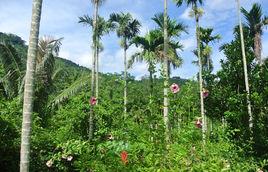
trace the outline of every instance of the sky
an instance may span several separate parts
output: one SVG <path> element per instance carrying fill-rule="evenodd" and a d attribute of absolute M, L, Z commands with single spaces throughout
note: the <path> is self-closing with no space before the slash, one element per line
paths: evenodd
<path fill-rule="evenodd" d="M 91 52 L 92 36 L 91 29 L 78 23 L 78 17 L 85 15 L 93 16 L 93 6 L 90 0 L 43 0 L 42 14 L 40 28 L 40 36 L 48 35 L 57 38 L 64 37 L 59 56 L 63 58 L 68 59 L 82 66 L 91 68 L 92 50 Z M 233 38 L 232 32 L 234 27 L 238 21 L 236 13 L 236 5 L 235 0 L 205 0 L 203 8 L 205 12 L 200 21 L 201 27 L 213 27 L 215 34 L 220 34 L 222 38 L 219 42 L 213 44 L 213 51 L 212 58 L 214 66 L 214 73 L 220 69 L 220 60 L 225 58 L 223 53 L 219 51 L 219 46 L 232 40 Z M 150 19 L 157 13 L 163 12 L 163 0 L 108 0 L 100 7 L 99 14 L 108 20 L 110 13 L 127 12 L 131 13 L 133 17 L 139 20 L 142 24 L 140 31 L 140 35 L 145 35 L 150 29 L 154 29 L 158 26 Z M 23 38 L 27 44 L 29 37 L 32 7 L 32 0 L 0 0 L 0 32 L 13 33 Z M 172 71 L 172 76 L 178 76 L 189 79 L 195 77 L 198 70 L 197 66 L 193 65 L 192 61 L 197 59 L 191 51 L 196 48 L 195 35 L 195 24 L 193 19 L 189 15 L 190 9 L 185 6 L 177 8 L 172 0 L 168 0 L 168 13 L 171 19 L 174 19 L 187 25 L 189 34 L 182 34 L 180 41 L 184 46 L 184 51 L 179 52 L 183 59 L 183 65 L 178 69 Z M 120 40 L 115 33 L 111 33 L 103 37 L 104 50 L 100 56 L 100 71 L 106 73 L 123 72 L 123 52 L 119 45 Z M 147 70 L 148 66 L 144 63 L 137 63 L 128 71 L 138 79 L 148 74 Z M 242 0 L 241 5 L 248 10 L 251 8 L 252 4 L 256 2 L 262 5 L 264 14 L 268 15 L 268 0 Z M 263 56 L 268 57 L 268 29 L 265 29 L 263 37 Z M 135 46 L 131 46 L 127 53 L 128 57 L 139 50 Z"/>

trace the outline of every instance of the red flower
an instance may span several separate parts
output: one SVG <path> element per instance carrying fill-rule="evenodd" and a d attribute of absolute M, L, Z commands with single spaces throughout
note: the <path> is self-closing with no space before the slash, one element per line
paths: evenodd
<path fill-rule="evenodd" d="M 179 85 L 178 85 L 174 83 L 170 86 L 170 88 L 172 93 L 174 93 L 174 94 L 180 91 L 180 89 Z"/>
<path fill-rule="evenodd" d="M 207 98 L 209 95 L 209 91 L 205 89 L 203 89 L 203 98 Z"/>
<path fill-rule="evenodd" d="M 202 128 L 202 122 L 199 118 L 195 123 L 196 127 L 198 128 Z"/>
<path fill-rule="evenodd" d="M 91 97 L 89 102 L 92 106 L 96 105 L 97 101 L 98 100 L 94 97 Z"/>
<path fill-rule="evenodd" d="M 128 160 L 127 161 L 128 153 L 126 151 L 122 151 L 121 154 L 121 159 L 124 164 L 127 164 Z"/>

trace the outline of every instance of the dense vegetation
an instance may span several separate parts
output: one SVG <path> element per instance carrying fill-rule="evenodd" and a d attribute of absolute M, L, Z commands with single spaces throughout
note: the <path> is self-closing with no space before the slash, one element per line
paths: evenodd
<path fill-rule="evenodd" d="M 260 64 L 257 57 L 255 36 L 256 30 L 252 30 L 250 23 L 243 26 L 249 84 L 251 92 L 250 96 L 253 118 L 253 125 L 251 129 L 248 112 L 247 91 L 245 87 L 240 34 L 239 27 L 234 28 L 232 41 L 221 46 L 220 50 L 225 54 L 226 59 L 221 61 L 221 68 L 218 72 L 213 74 L 213 66 L 210 43 L 219 40 L 221 36 L 212 34 L 213 29 L 198 27 L 200 38 L 200 49 L 195 50 L 194 54 L 201 59 L 202 77 L 204 81 L 204 117 L 200 113 L 200 89 L 198 80 L 188 80 L 177 77 L 169 78 L 171 70 L 169 66 L 180 67 L 183 59 L 175 51 L 183 48 L 178 40 L 181 34 L 187 31 L 187 26 L 167 17 L 169 41 L 167 54 L 169 58 L 165 62 L 163 26 L 165 16 L 161 14 L 155 15 L 153 19 L 160 28 L 150 31 L 146 36 L 137 36 L 139 23 L 128 14 L 112 14 L 110 21 L 99 18 L 108 29 L 92 37 L 96 42 L 93 48 L 97 49 L 101 47 L 101 36 L 105 33 L 116 30 L 122 41 L 122 47 L 126 51 L 132 45 L 139 47 L 141 51 L 133 55 L 129 62 L 129 66 L 125 66 L 125 72 L 112 74 L 108 73 L 101 73 L 97 76 L 98 85 L 91 79 L 96 77 L 92 71 L 57 56 L 62 40 L 49 37 L 40 38 L 38 47 L 34 101 L 34 106 L 32 118 L 31 148 L 30 155 L 31 159 L 30 171 L 152 171 L 264 171 L 268 169 L 268 60 L 264 59 Z M 0 33 L 0 158 L 0 171 L 19 171 L 20 138 L 22 119 L 23 94 L 28 47 L 20 37 L 12 34 Z M 145 61 L 148 65 L 149 76 L 145 76 L 139 81 L 127 73 L 127 68 L 137 61 Z M 172 86 L 168 92 L 169 103 L 168 124 L 168 133 L 163 116 L 163 83 L 168 78 L 168 86 Z M 161 68 L 161 75 L 158 79 L 155 75 L 156 70 L 155 66 L 158 62 L 163 65 L 167 61 L 168 69 Z M 97 103 L 92 103 L 92 82 L 98 89 Z M 80 18 L 80 22 L 85 23 L 94 28 L 93 19 L 85 16 Z M 133 33 L 125 33 L 129 28 L 133 29 Z M 200 11 L 194 11 L 196 15 L 201 16 Z M 246 17 L 250 13 L 242 10 Z M 255 4 L 253 10 L 261 7 Z M 264 17 L 264 24 L 268 23 Z"/>

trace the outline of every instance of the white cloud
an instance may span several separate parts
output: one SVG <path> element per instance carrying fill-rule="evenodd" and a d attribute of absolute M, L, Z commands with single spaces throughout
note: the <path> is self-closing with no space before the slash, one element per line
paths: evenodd
<path fill-rule="evenodd" d="M 186 8 L 180 17 L 181 18 L 187 20 L 192 20 L 192 17 L 191 19 L 190 14 L 191 8 Z"/>
<path fill-rule="evenodd" d="M 181 41 L 182 45 L 183 43 L 184 49 L 185 50 L 189 50 L 194 47 L 195 47 L 195 42 L 196 44 L 195 38 L 193 35 L 192 37 L 182 40 Z"/>

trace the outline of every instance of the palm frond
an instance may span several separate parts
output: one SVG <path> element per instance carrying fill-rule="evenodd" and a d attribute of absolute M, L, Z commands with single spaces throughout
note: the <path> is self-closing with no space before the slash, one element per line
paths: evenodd
<path fill-rule="evenodd" d="M 21 80 L 22 76 L 23 78 L 24 73 L 22 70 L 23 66 L 22 65 L 22 60 L 19 56 L 16 50 L 12 45 L 2 42 L 1 44 L 0 42 L 0 62 L 1 62 L 4 69 L 5 75 L 3 79 L 2 80 L 3 84 L 5 87 L 6 94 L 7 94 L 9 98 L 10 98 L 17 95 L 18 93 L 18 88 L 20 84 Z"/>
<path fill-rule="evenodd" d="M 89 84 L 89 78 L 86 74 L 85 76 L 82 76 L 75 81 L 74 83 L 64 90 L 49 103 L 49 104 L 51 107 L 55 107 L 62 103 L 66 100 L 70 98 L 76 94 L 84 87 Z"/>

